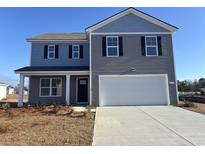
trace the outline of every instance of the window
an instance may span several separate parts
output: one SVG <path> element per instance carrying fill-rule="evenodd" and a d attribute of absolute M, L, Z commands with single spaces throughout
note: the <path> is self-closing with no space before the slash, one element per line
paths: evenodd
<path fill-rule="evenodd" d="M 41 87 L 40 85 L 41 91 L 40 89 L 41 93 L 41 96 L 49 96 L 50 94 L 50 79 L 41 79 Z"/>
<path fill-rule="evenodd" d="M 87 84 L 87 80 L 80 80 L 80 84 L 82 85 L 86 85 Z"/>
<path fill-rule="evenodd" d="M 157 41 L 157 37 L 155 36 L 146 36 L 145 38 L 146 52 L 146 56 L 158 56 L 158 52 Z"/>
<path fill-rule="evenodd" d="M 40 96 L 42 97 L 46 97 L 53 96 L 53 97 L 57 96 L 61 96 L 62 84 L 62 79 L 60 78 L 44 78 L 40 79 Z"/>
<path fill-rule="evenodd" d="M 48 45 L 48 59 L 55 59 L 55 45 Z"/>
<path fill-rule="evenodd" d="M 119 46 L 118 36 L 108 36 L 107 38 L 106 36 L 107 51 L 107 56 L 110 57 L 118 57 L 119 55 L 119 48 L 118 44 Z"/>
<path fill-rule="evenodd" d="M 79 59 L 79 55 L 80 51 L 79 45 L 73 45 L 72 48 L 72 58 L 75 59 Z"/>

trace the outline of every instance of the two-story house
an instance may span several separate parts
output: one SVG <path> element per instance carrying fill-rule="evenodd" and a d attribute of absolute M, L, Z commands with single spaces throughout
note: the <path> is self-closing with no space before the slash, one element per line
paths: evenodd
<path fill-rule="evenodd" d="M 24 78 L 29 77 L 29 104 L 44 103 L 88 104 L 99 106 L 134 105 L 176 105 L 178 100 L 172 40 L 172 35 L 178 28 L 145 13 L 133 8 L 129 8 L 87 28 L 84 33 L 43 34 L 29 38 L 27 41 L 31 43 L 31 57 L 30 66 L 15 70 L 16 73 L 20 74 L 20 80 L 19 99 L 18 106 L 22 107 L 23 95 Z"/>

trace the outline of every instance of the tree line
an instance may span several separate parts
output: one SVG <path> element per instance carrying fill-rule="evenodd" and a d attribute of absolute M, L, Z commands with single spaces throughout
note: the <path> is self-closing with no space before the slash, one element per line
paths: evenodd
<path fill-rule="evenodd" d="M 178 91 L 181 92 L 204 92 L 205 88 L 205 78 L 200 78 L 199 80 L 195 80 L 193 81 L 189 80 L 179 81 L 179 80 L 177 81 L 178 87 Z"/>

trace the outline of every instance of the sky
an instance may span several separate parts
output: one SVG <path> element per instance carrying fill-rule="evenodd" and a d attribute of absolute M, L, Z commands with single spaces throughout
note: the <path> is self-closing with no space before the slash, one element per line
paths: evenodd
<path fill-rule="evenodd" d="M 126 8 L 0 8 L 0 82 L 10 83 L 10 84 L 14 85 L 18 83 L 19 77 L 14 72 L 14 70 L 25 66 L 29 66 L 30 56 L 30 44 L 26 42 L 26 38 L 44 33 L 59 33 L 80 32 L 84 32 L 85 28 L 98 22 Z M 204 19 L 205 12 L 205 8 L 136 8 L 142 11 L 169 23 L 179 28 L 179 30 L 174 34 L 173 41 L 176 69 L 177 80 L 186 80 L 184 79 L 192 80 L 201 78 L 205 76 L 205 17 Z"/>

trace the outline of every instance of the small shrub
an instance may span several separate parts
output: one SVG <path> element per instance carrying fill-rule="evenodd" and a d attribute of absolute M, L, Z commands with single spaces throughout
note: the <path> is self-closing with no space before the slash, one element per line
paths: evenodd
<path fill-rule="evenodd" d="M 2 104 L 2 108 L 5 110 L 8 110 L 10 108 L 10 104 L 8 103 L 4 103 L 6 104 Z"/>
<path fill-rule="evenodd" d="M 184 107 L 194 107 L 194 103 L 188 101 L 184 101 Z"/>
<path fill-rule="evenodd" d="M 177 106 L 180 107 L 188 107 L 186 108 L 190 107 L 194 107 L 197 106 L 193 103 L 187 100 L 185 100 L 180 102 L 179 102 Z"/>

